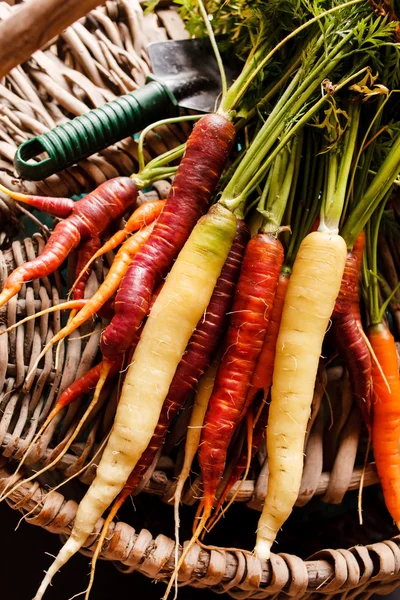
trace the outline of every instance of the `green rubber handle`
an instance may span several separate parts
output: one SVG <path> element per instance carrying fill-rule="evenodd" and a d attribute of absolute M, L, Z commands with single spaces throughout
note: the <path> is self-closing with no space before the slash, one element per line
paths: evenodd
<path fill-rule="evenodd" d="M 178 114 L 178 105 L 174 96 L 167 87 L 157 80 L 152 80 L 144 86 L 140 88 L 72 120 L 62 124 L 44 134 L 31 139 L 19 146 L 14 159 L 16 169 L 22 178 L 36 181 L 41 180 L 57 172 L 67 168 L 80 160 L 85 158 L 142 129 L 157 120 Z M 45 152 L 48 155 L 40 161 L 32 160 Z"/>

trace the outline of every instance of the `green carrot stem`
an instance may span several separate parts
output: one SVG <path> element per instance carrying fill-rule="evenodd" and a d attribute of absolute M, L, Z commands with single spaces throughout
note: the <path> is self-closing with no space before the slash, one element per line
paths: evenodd
<path fill-rule="evenodd" d="M 160 120 L 150 124 L 142 131 L 139 138 L 138 147 L 138 154 L 139 170 L 142 171 L 145 167 L 143 147 L 145 137 L 149 131 L 157 127 L 165 124 L 169 124 L 182 122 L 187 121 L 195 121 L 200 119 L 202 115 L 185 115 L 187 116 L 176 117 L 165 119 Z"/>
<path fill-rule="evenodd" d="M 154 169 L 144 171 L 138 175 L 133 176 L 135 180 L 140 188 L 144 188 L 161 179 L 166 179 L 174 175 L 179 167 L 175 167 L 167 166 L 169 167 L 152 168 Z"/>
<path fill-rule="evenodd" d="M 186 144 L 182 144 L 177 147 L 155 158 L 148 162 L 146 166 L 144 167 L 144 171 L 151 170 L 152 168 L 156 168 L 161 167 L 182 157 L 185 151 Z"/>
<path fill-rule="evenodd" d="M 254 140 L 240 165 L 222 194 L 221 203 L 232 210 L 246 198 L 255 188 L 264 176 L 266 170 L 271 162 L 293 135 L 319 110 L 328 97 L 324 96 L 310 108 L 288 132 L 267 159 L 263 160 L 285 128 L 289 117 L 294 117 L 304 106 L 310 97 L 327 76 L 348 53 L 347 46 L 354 34 L 350 31 L 308 74 L 296 90 L 301 70 L 299 70 L 284 94 L 286 102 L 282 110 L 277 112 L 277 105 Z M 348 77 L 335 87 L 336 91 L 340 89 L 367 69 L 364 68 Z M 319 41 L 323 44 L 323 35 Z"/>
<path fill-rule="evenodd" d="M 345 240 L 348 248 L 352 248 L 357 237 L 364 227 L 382 200 L 389 192 L 398 174 L 400 167 L 400 133 L 397 133 L 390 150 L 372 181 L 361 199 L 354 208 L 340 233 Z"/>
<path fill-rule="evenodd" d="M 270 100 L 276 96 L 276 95 L 296 69 L 300 67 L 303 51 L 302 46 L 297 53 L 285 67 L 279 80 L 270 84 L 265 91 L 264 95 L 251 110 L 244 110 L 242 107 L 239 114 L 244 116 L 236 125 L 238 131 L 244 127 L 258 112 L 263 110 Z"/>
<path fill-rule="evenodd" d="M 291 186 L 290 192 L 286 208 L 285 222 L 291 223 L 292 219 L 292 215 L 295 195 L 296 193 L 297 183 L 300 170 L 300 166 L 302 165 L 302 153 L 300 149 L 296 154 L 296 159 L 293 180 L 294 185 Z M 299 147 L 303 147 L 304 142 L 304 138 L 303 131 L 301 131 L 297 137 L 299 141 Z M 311 156 L 306 147 L 305 154 L 305 158 L 306 164 L 310 165 Z M 308 175 L 309 165 L 306 169 L 306 176 L 304 170 L 302 170 L 302 178 L 303 182 Z"/>
<path fill-rule="evenodd" d="M 395 297 L 397 293 L 397 292 L 400 288 L 400 281 L 396 286 L 387 297 L 387 298 L 383 304 L 382 304 L 379 315 L 380 319 L 379 321 L 380 323 L 383 319 L 384 314 L 387 308 L 390 303 Z"/>
<path fill-rule="evenodd" d="M 317 164 L 313 163 L 311 168 L 312 172 L 309 179 L 309 190 L 312 190 L 312 195 L 307 189 L 304 193 L 303 198 L 307 199 L 311 197 L 310 203 L 305 205 L 302 211 L 297 210 L 295 214 L 295 219 L 292 225 L 292 234 L 285 262 L 288 266 L 292 266 L 303 238 L 308 234 L 314 222 L 319 209 L 321 191 L 324 185 L 327 158 L 325 154 L 321 154 L 316 156 Z"/>
<path fill-rule="evenodd" d="M 314 164 L 314 172 L 316 173 L 315 182 L 313 182 L 312 191 L 312 198 L 310 204 L 310 209 L 307 217 L 304 223 L 304 233 L 303 237 L 309 232 L 316 219 L 319 209 L 320 199 L 322 195 L 322 191 L 324 183 L 324 168 L 325 156 L 320 154 Z M 320 167 L 318 165 L 322 163 Z"/>
<path fill-rule="evenodd" d="M 268 194 L 267 211 L 269 205 L 274 202 L 274 199 L 279 196 L 279 194 L 282 182 L 282 174 L 284 174 L 287 161 L 287 148 L 284 148 L 282 152 L 278 154 L 273 164 L 272 169 L 272 179 Z"/>
<path fill-rule="evenodd" d="M 225 97 L 224 102 L 221 103 L 220 108 L 225 114 L 234 109 L 251 83 L 260 71 L 265 65 L 275 54 L 279 50 L 291 39 L 315 23 L 327 16 L 337 11 L 362 2 L 365 0 L 351 0 L 343 3 L 323 12 L 304 23 L 289 34 L 280 42 L 265 56 L 259 61 L 260 57 L 265 51 L 264 45 L 252 58 L 252 68 L 244 69 L 242 73 L 231 87 Z"/>
<path fill-rule="evenodd" d="M 270 163 L 281 150 L 288 142 L 313 116 L 323 105 L 329 97 L 325 95 L 306 112 L 296 124 L 291 127 L 286 135 L 282 137 L 280 142 L 274 149 L 256 173 L 252 180 L 248 184 L 237 198 L 232 200 L 232 204 L 236 202 L 243 201 L 243 198 L 250 194 L 259 179 L 263 178 L 265 169 L 269 168 Z M 335 86 L 335 90 L 338 91 L 349 83 L 353 79 L 358 77 L 362 73 L 366 71 L 369 67 L 364 67 L 357 72 L 354 73 Z M 300 100 L 296 105 L 296 109 L 300 110 L 302 106 L 302 102 L 305 104 L 306 100 Z M 342 59 L 338 58 L 334 66 Z M 229 201 L 226 201 L 227 206 Z M 344 54 L 341 58 L 345 56 Z"/>
<path fill-rule="evenodd" d="M 225 202 L 227 207 L 231 199 L 238 200 L 230 203 L 234 206 L 242 201 L 238 194 L 243 190 L 240 186 L 242 181 L 247 181 L 250 177 L 257 169 L 264 157 L 277 139 L 277 134 L 272 140 L 274 128 L 278 129 L 278 122 L 283 119 L 279 112 L 279 108 L 290 100 L 299 82 L 301 75 L 301 68 L 296 74 L 264 124 L 254 139 L 247 151 L 245 156 L 234 173 L 230 181 L 224 191 L 221 198 L 221 203 Z M 268 133 L 272 134 L 268 142 Z"/>
<path fill-rule="evenodd" d="M 320 228 L 338 232 L 339 230 L 339 223 L 342 213 L 345 201 L 348 180 L 355 150 L 356 142 L 358 132 L 360 113 L 360 105 L 356 104 L 351 104 L 348 111 L 350 122 L 347 130 L 344 135 L 343 151 L 340 160 L 340 165 L 338 159 L 338 154 L 335 150 L 329 154 L 329 171 L 327 191 L 327 196 L 321 210 L 321 217 Z"/>
<path fill-rule="evenodd" d="M 345 134 L 345 140 L 344 151 L 341 160 L 337 184 L 337 193 L 339 193 L 341 198 L 340 201 L 343 207 L 344 204 L 349 177 L 355 151 L 360 119 L 361 105 L 357 103 L 354 103 L 349 105 L 348 115 L 350 119 L 350 124 Z"/>
<path fill-rule="evenodd" d="M 365 286 L 365 292 L 364 297 L 368 308 L 368 312 L 370 312 L 371 307 L 373 304 L 373 288 L 371 285 L 371 274 L 369 268 L 372 258 L 372 248 L 371 231 L 372 225 L 370 220 L 366 225 L 365 230 L 366 239 L 364 255 L 363 256 L 363 268 L 362 272 L 363 278 L 363 282 Z"/>
<path fill-rule="evenodd" d="M 391 92 L 384 97 L 380 96 L 378 100 L 378 107 L 361 143 L 358 154 L 356 158 L 348 198 L 353 191 L 354 180 L 357 173 L 357 184 L 354 196 L 354 205 L 358 203 L 366 189 L 370 166 L 372 161 L 376 144 L 376 136 L 380 128 L 382 118 L 383 110 L 393 92 Z M 385 49 L 385 55 L 383 71 L 380 78 L 383 84 L 387 85 L 391 77 L 390 59 L 391 48 L 387 46 Z M 361 154 L 363 154 L 363 163 L 360 170 L 357 168 L 360 160 Z M 367 143 L 367 138 L 370 141 Z"/>
<path fill-rule="evenodd" d="M 336 150 L 332 150 L 329 154 L 327 166 L 325 200 L 321 208 L 320 229 L 327 229 L 338 232 L 338 227 L 333 224 L 330 227 L 326 222 L 328 219 L 328 215 L 334 211 L 336 198 L 335 197 L 336 185 L 338 174 L 338 154 Z"/>
<path fill-rule="evenodd" d="M 379 303 L 379 289 L 377 273 L 378 275 L 378 241 L 379 231 L 385 207 L 391 193 L 386 193 L 384 199 L 379 206 L 374 219 L 371 219 L 371 234 L 372 232 L 371 241 L 371 267 L 372 273 L 377 276 L 372 277 L 370 284 L 372 289 L 372 303 L 370 307 L 370 311 L 371 325 L 380 323 L 382 319 Z"/>
<path fill-rule="evenodd" d="M 226 75 L 222 59 L 215 38 L 213 30 L 202 0 L 197 0 L 202 17 L 212 46 L 218 67 L 221 81 L 221 89 L 222 93 L 221 98 L 221 103 L 223 103 L 225 99 L 227 92 L 227 82 Z"/>
<path fill-rule="evenodd" d="M 271 187 L 273 176 L 273 169 L 269 169 L 268 175 L 259 201 L 257 201 L 258 207 L 259 212 L 265 210 L 267 200 L 270 187 Z"/>
<path fill-rule="evenodd" d="M 267 183 L 260 198 L 257 210 L 265 216 L 267 214 L 272 202 L 271 198 L 276 198 L 279 194 L 281 184 L 280 180 L 283 167 L 283 151 L 276 158 L 269 172 L 269 176 L 267 180 Z"/>
<path fill-rule="evenodd" d="M 362 140 L 357 154 L 355 158 L 347 193 L 342 218 L 343 221 L 350 201 L 350 197 L 354 189 L 355 178 L 357 174 L 357 185 L 354 200 L 354 204 L 357 204 L 365 190 L 371 162 L 375 147 L 375 143 L 370 144 L 365 152 L 364 149 L 368 138 L 373 137 L 377 131 L 380 125 L 383 109 L 387 102 L 391 94 L 390 94 L 382 101 L 381 97 L 379 100 L 380 105 L 375 113 L 374 117 L 368 127 Z M 362 152 L 364 160 L 360 170 L 359 169 L 359 164 Z M 342 222 L 341 227 L 344 226 Z"/>
<path fill-rule="evenodd" d="M 270 195 L 269 201 L 266 208 L 266 216 L 265 223 L 262 227 L 262 231 L 265 233 L 276 233 L 281 226 L 283 217 L 292 186 L 295 169 L 299 152 L 299 147 L 301 152 L 301 146 L 298 138 L 294 138 L 290 151 L 290 157 L 284 172 L 285 174 L 284 178 L 279 190 Z"/>
<path fill-rule="evenodd" d="M 258 49 L 254 48 L 253 50 L 249 55 L 241 72 L 235 81 L 230 87 L 226 94 L 223 102 L 221 102 L 218 112 L 220 112 L 225 115 L 234 109 L 244 94 L 259 71 L 258 66 L 263 63 L 264 66 L 262 59 L 268 46 L 267 42 L 264 42 Z"/>

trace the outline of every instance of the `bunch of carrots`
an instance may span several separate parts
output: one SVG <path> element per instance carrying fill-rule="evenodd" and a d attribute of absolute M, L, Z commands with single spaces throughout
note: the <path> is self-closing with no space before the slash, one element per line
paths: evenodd
<path fill-rule="evenodd" d="M 215 32 L 224 34 L 229 26 L 243 62 L 242 72 L 228 89 L 212 28 L 202 2 L 192 0 L 180 9 L 193 33 L 206 32 L 213 44 L 221 74 L 222 93 L 215 113 L 199 117 L 185 146 L 158 157 L 130 178 L 112 179 L 78 202 L 67 199 L 30 197 L 0 188 L 14 198 L 60 218 L 41 255 L 11 272 L 0 295 L 0 307 L 17 294 L 24 282 L 54 273 L 75 247 L 78 251 L 76 280 L 68 301 L 49 310 L 71 310 L 67 323 L 44 348 L 27 377 L 31 381 L 41 359 L 53 346 L 103 310 L 113 315 L 100 340 L 101 362 L 68 387 L 59 397 L 17 467 L 21 469 L 31 449 L 58 413 L 85 393 L 92 396 L 83 416 L 59 456 L 29 480 L 54 467 L 83 429 L 106 380 L 118 375 L 123 379 L 114 422 L 97 467 L 96 476 L 80 504 L 71 535 L 48 570 L 34 599 L 40 600 L 56 572 L 84 545 L 99 518 L 110 508 L 94 554 L 87 598 L 108 526 L 127 497 L 136 490 L 154 460 L 176 415 L 194 391 L 195 397 L 187 433 L 183 469 L 175 484 L 176 569 L 167 589 L 166 597 L 190 548 L 219 518 L 229 492 L 240 478 L 246 478 L 253 455 L 266 442 L 269 468 L 268 489 L 255 540 L 255 555 L 267 560 L 276 536 L 290 514 L 299 492 L 303 467 L 305 434 L 323 345 L 344 363 L 373 448 L 388 511 L 400 527 L 400 382 L 394 336 L 399 336 L 399 254 L 400 116 L 395 98 L 398 81 L 399 45 L 397 16 L 383 5 L 380 12 L 366 0 L 319 4 L 283 2 L 271 13 L 268 2 L 208 3 Z M 201 471 L 203 494 L 195 517 L 193 538 L 179 555 L 179 503 L 196 456 Z M 103 284 L 89 300 L 83 294 L 93 260 L 120 246 Z M 167 199 L 136 206 L 137 190 L 160 178 L 175 176 Z M 248 441 L 227 470 L 235 433 L 245 423 Z M 100 240 L 111 224 L 126 214 L 127 223 L 102 245 Z M 379 251 L 382 234 L 388 245 L 386 261 L 381 262 Z M 2 492 L 3 500 L 27 479 Z"/>

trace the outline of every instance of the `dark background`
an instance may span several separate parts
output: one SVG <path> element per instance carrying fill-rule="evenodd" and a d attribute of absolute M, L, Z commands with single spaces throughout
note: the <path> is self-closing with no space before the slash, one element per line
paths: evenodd
<path fill-rule="evenodd" d="M 357 516 L 357 493 L 347 493 L 341 505 L 335 506 L 324 504 L 319 498 L 315 498 L 305 507 L 295 510 L 280 535 L 276 551 L 291 552 L 305 558 L 321 548 L 349 547 L 356 543 L 365 544 L 387 539 L 397 533 L 384 507 L 378 486 L 364 490 L 364 526 L 359 526 Z M 1 540 L 0 547 L 0 600 L 31 600 L 51 559 L 46 553 L 57 554 L 61 544 L 60 537 L 23 521 L 15 532 L 21 514 L 4 504 L 0 505 Z M 136 598 L 150 600 L 160 600 L 166 587 L 163 583 L 156 583 L 137 573 L 122 575 L 109 561 L 99 561 L 91 596 L 91 600 L 114 600 Z M 158 498 L 142 494 L 135 499 L 135 509 L 130 502 L 122 509 L 121 519 L 130 523 L 138 530 L 142 527 L 149 529 L 155 537 L 160 532 L 173 537 L 173 520 L 171 507 L 161 504 Z M 259 514 L 243 506 L 235 505 L 229 515 L 207 539 L 210 544 L 223 542 L 227 546 L 250 548 L 254 542 L 254 534 Z M 83 591 L 88 579 L 90 567 L 88 557 L 77 555 L 54 577 L 53 587 L 46 592 L 45 600 L 69 600 L 76 594 Z M 219 597 L 207 590 L 183 587 L 179 593 L 179 600 L 214 600 Z M 195 509 L 184 507 L 182 511 L 182 536 L 188 537 Z M 390 595 L 396 600 L 400 600 L 400 593 Z"/>
<path fill-rule="evenodd" d="M 15 528 L 21 516 L 19 512 L 13 510 L 5 504 L 0 504 L 1 537 L 0 550 L 0 600 L 31 600 L 39 585 L 44 571 L 49 565 L 52 559 L 45 553 L 56 554 L 62 542 L 59 537 L 46 531 L 39 527 L 22 522 L 16 532 Z M 108 561 L 98 561 L 95 581 L 91 594 L 91 600 L 103 600 L 136 599 L 159 600 L 163 595 L 166 585 L 152 581 L 139 573 L 122 574 Z M 46 591 L 45 600 L 68 600 L 75 594 L 84 590 L 90 569 L 89 558 L 81 555 L 77 555 L 54 577 L 53 586 Z M 219 598 L 214 593 L 204 590 L 189 588 L 180 588 L 179 600 L 212 600 Z"/>

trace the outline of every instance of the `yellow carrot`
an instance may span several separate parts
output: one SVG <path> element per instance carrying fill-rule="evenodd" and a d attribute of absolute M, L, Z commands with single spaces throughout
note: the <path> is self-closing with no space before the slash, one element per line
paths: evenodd
<path fill-rule="evenodd" d="M 332 232 L 318 231 L 308 235 L 302 242 L 294 265 L 285 300 L 276 350 L 272 389 L 272 395 L 267 428 L 267 446 L 269 466 L 269 478 L 267 495 L 258 526 L 255 553 L 261 559 L 269 559 L 271 547 L 279 530 L 290 514 L 299 493 L 303 467 L 303 451 L 305 434 L 323 340 L 340 286 L 345 264 L 347 250 L 344 239 Z"/>
<path fill-rule="evenodd" d="M 124 486 L 131 472 L 151 439 L 159 418 L 163 402 L 167 394 L 178 364 L 194 329 L 208 305 L 219 274 L 226 259 L 236 231 L 236 219 L 233 213 L 217 204 L 199 221 L 177 259 L 154 305 L 144 328 L 124 383 L 111 434 L 98 467 L 96 477 L 79 506 L 71 535 L 48 570 L 34 600 L 40 600 L 55 573 L 81 548 L 93 530 L 97 521 Z"/>

